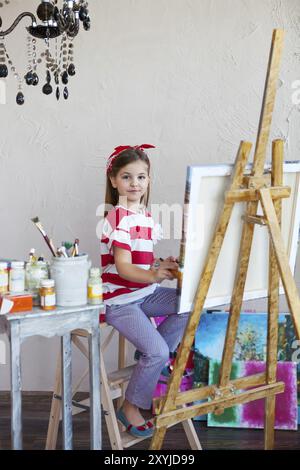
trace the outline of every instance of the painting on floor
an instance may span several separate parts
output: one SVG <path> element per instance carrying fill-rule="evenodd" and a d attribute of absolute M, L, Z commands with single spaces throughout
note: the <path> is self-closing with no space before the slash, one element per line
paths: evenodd
<path fill-rule="evenodd" d="M 292 362 L 279 362 L 277 372 L 277 381 L 281 381 L 285 383 L 285 388 L 284 393 L 278 394 L 276 399 L 275 418 L 275 429 L 297 430 L 297 395 L 296 372 L 296 364 Z M 264 420 L 265 400 L 262 399 L 225 409 L 223 414 L 217 415 L 210 413 L 207 422 L 208 426 L 228 427 L 249 428 L 264 428 Z M 261 373 L 265 371 L 265 362 L 258 361 L 233 362 L 231 378 L 233 379 L 245 376 Z M 220 361 L 209 360 L 209 384 L 213 384 L 217 382 L 219 374 L 220 365 Z"/>
<path fill-rule="evenodd" d="M 194 365 L 194 387 L 201 387 L 209 383 L 210 360 L 221 361 L 225 337 L 228 318 L 228 312 L 203 313 L 195 336 Z M 233 361 L 266 361 L 267 313 L 242 313 L 240 319 Z M 296 368 L 296 391 L 298 391 L 298 407 L 300 404 L 300 364 L 299 343 L 296 339 L 291 318 L 289 314 L 279 314 L 279 329 L 278 361 L 283 362 L 294 362 L 296 365 L 290 367 Z"/>

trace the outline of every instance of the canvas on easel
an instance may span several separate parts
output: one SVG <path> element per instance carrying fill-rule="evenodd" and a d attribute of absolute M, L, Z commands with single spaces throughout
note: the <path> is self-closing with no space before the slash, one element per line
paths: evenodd
<path fill-rule="evenodd" d="M 273 34 L 262 107 L 253 161 L 250 176 L 245 172 L 252 146 L 249 142 L 241 141 L 229 186 L 224 193 L 223 206 L 219 214 L 196 291 L 192 310 L 178 352 L 166 395 L 155 403 L 156 418 L 155 429 L 150 448 L 156 450 L 161 448 L 168 426 L 178 422 L 184 422 L 198 415 L 210 413 L 221 414 L 228 408 L 265 398 L 265 412 L 264 423 L 265 449 L 272 449 L 274 445 L 274 430 L 276 395 L 283 393 L 285 386 L 282 381 L 277 381 L 277 356 L 279 301 L 279 287 L 281 278 L 297 338 L 300 339 L 300 300 L 296 285 L 290 268 L 289 261 L 281 231 L 282 207 L 282 200 L 291 196 L 291 188 L 283 185 L 283 163 L 284 143 L 281 139 L 272 142 L 272 162 L 271 171 L 265 172 L 266 155 L 278 82 L 284 35 L 283 30 L 274 30 Z M 229 313 L 229 318 L 218 383 L 200 389 L 179 393 L 179 386 L 201 316 L 234 207 L 246 201 L 245 210 L 241 218 L 242 232 Z M 269 267 L 268 293 L 267 359 L 265 372 L 230 380 L 233 356 L 253 241 L 254 232 L 258 227 L 267 231 L 269 238 L 269 252 L 254 253 L 253 263 L 259 255 Z M 194 405 L 190 403 L 209 398 L 210 401 Z"/>
<path fill-rule="evenodd" d="M 189 166 L 187 170 L 185 199 L 182 228 L 182 236 L 180 248 L 179 267 L 182 273 L 177 286 L 179 292 L 178 313 L 191 311 L 197 288 L 197 284 L 202 271 L 224 193 L 229 184 L 234 165 L 222 165 L 209 165 Z M 242 227 L 239 222 L 245 209 L 244 204 L 238 204 L 234 208 L 217 264 L 213 279 L 203 308 L 215 307 L 226 304 L 230 301 L 234 283 L 235 267 L 237 263 L 239 242 L 241 235 Z M 283 185 L 291 187 L 291 196 L 283 200 L 282 207 L 282 232 L 291 270 L 294 273 L 298 241 L 300 218 L 300 162 L 285 162 L 283 168 Z M 268 288 L 268 268 L 263 257 L 257 257 L 254 263 L 250 260 L 243 300 L 263 298 L 267 296 Z M 266 231 L 262 229 L 256 231 L 254 235 L 252 253 L 267 253 L 269 241 Z M 245 174 L 251 174 L 251 165 L 245 169 Z M 270 170 L 270 165 L 265 165 L 265 171 Z M 279 293 L 283 293 L 282 286 Z"/>

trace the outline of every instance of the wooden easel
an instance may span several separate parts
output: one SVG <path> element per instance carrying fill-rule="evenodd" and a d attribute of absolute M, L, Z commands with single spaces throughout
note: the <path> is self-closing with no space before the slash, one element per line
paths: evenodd
<path fill-rule="evenodd" d="M 216 227 L 194 301 L 194 306 L 180 346 L 166 396 L 156 400 L 155 407 L 157 415 L 155 422 L 156 426 L 150 448 L 157 451 L 161 448 L 167 427 L 172 424 L 186 420 L 198 415 L 213 413 L 221 414 L 225 408 L 263 398 L 266 398 L 265 413 L 265 449 L 272 449 L 274 445 L 275 395 L 284 391 L 284 382 L 276 382 L 279 302 L 279 279 L 281 278 L 293 321 L 296 334 L 300 339 L 300 301 L 295 282 L 292 275 L 280 230 L 281 210 L 281 199 L 290 196 L 290 188 L 282 186 L 283 172 L 283 142 L 279 140 L 273 142 L 272 153 L 272 170 L 270 174 L 264 174 L 265 158 L 275 100 L 283 43 L 284 31 L 274 29 L 263 102 L 251 176 L 245 176 L 244 171 L 251 149 L 251 143 L 241 142 L 234 169 L 230 188 L 225 194 L 224 205 Z M 243 226 L 238 263 L 230 307 L 229 318 L 218 384 L 181 393 L 177 392 L 194 338 L 232 212 L 235 203 L 246 202 L 246 210 L 243 219 Z M 234 380 L 230 380 L 233 355 L 253 237 L 255 224 L 266 225 L 270 236 L 267 358 L 266 372 Z M 186 404 L 209 398 L 211 401 L 181 408 Z M 259 201 L 263 210 L 263 216 L 257 214 Z M 256 256 L 265 256 L 263 252 Z"/>

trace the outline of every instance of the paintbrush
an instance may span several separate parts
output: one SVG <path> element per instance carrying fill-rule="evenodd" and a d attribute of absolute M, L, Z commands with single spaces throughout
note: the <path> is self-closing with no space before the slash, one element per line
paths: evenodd
<path fill-rule="evenodd" d="M 75 245 L 74 243 L 75 247 L 75 256 L 79 256 L 79 239 L 77 239 L 79 238 L 75 239 Z"/>
<path fill-rule="evenodd" d="M 68 251 L 71 247 L 72 249 L 73 243 L 68 241 L 64 241 L 63 243 L 62 241 L 62 246 L 64 246 Z"/>
<path fill-rule="evenodd" d="M 65 242 L 62 242 L 61 246 L 65 247 L 68 257 L 70 256 L 69 250 L 73 247 L 73 243 L 68 241 L 63 241 Z"/>
<path fill-rule="evenodd" d="M 48 237 L 45 231 L 42 226 L 41 222 L 40 222 L 38 217 L 34 217 L 36 218 L 31 219 L 38 229 L 42 234 L 46 242 L 54 257 L 56 257 L 56 250 L 51 239 Z"/>
<path fill-rule="evenodd" d="M 79 240 L 77 237 L 74 242 L 73 251 L 72 249 L 71 257 L 74 257 L 79 255 Z"/>
<path fill-rule="evenodd" d="M 58 256 L 63 256 L 64 258 L 68 258 L 67 251 L 66 253 L 66 248 L 63 246 L 61 246 L 61 247 L 57 249 L 57 252 Z"/>
<path fill-rule="evenodd" d="M 36 262 L 37 258 L 35 256 L 35 249 L 33 248 L 31 248 L 29 255 L 29 263 L 31 264 Z"/>

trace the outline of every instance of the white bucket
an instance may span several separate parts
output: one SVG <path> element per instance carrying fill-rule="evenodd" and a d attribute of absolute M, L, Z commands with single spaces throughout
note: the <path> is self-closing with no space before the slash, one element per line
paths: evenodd
<path fill-rule="evenodd" d="M 53 257 L 50 267 L 51 278 L 55 280 L 56 302 L 57 305 L 66 307 L 79 306 L 87 304 L 87 288 L 89 269 L 92 261 L 88 260 L 88 255 L 79 255 L 81 256 L 67 258 L 61 257 Z"/>

